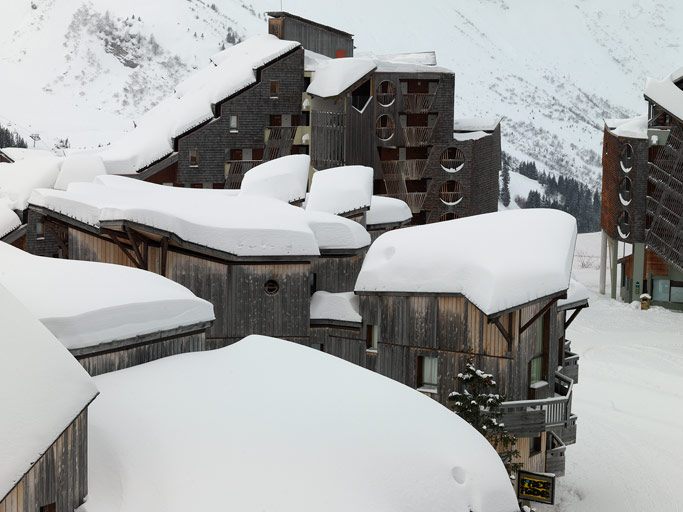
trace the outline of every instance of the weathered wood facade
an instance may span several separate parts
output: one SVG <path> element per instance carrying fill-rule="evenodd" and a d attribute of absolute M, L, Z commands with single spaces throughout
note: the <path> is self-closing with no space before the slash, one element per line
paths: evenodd
<path fill-rule="evenodd" d="M 315 22 L 286 12 L 267 12 L 270 17 L 268 21 L 268 32 L 281 39 L 296 41 L 300 42 L 304 48 L 331 58 L 352 57 L 354 48 L 353 35 L 338 29 Z"/>
<path fill-rule="evenodd" d="M 83 504 L 88 493 L 87 454 L 87 407 L 74 420 L 35 463 L 31 468 L 6 496 L 0 498 L 0 512 L 71 512 Z"/>

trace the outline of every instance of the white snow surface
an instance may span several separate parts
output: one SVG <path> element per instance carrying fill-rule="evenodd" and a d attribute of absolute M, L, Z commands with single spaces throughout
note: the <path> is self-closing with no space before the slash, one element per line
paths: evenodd
<path fill-rule="evenodd" d="M 90 410 L 89 463 L 89 500 L 78 512 L 177 512 L 189 510 L 236 510 L 247 512 L 351 511 L 512 512 L 518 510 L 514 493 L 499 457 L 483 437 L 451 411 L 413 389 L 328 354 L 289 342 L 261 336 L 250 336 L 235 344 L 215 351 L 179 355 L 95 378 L 101 395 Z"/>
<path fill-rule="evenodd" d="M 564 308 L 567 306 L 579 303 L 584 303 L 588 301 L 589 295 L 587 288 L 574 278 L 571 278 L 569 288 L 567 292 L 567 298 L 558 300 L 557 307 L 560 308 Z"/>
<path fill-rule="evenodd" d="M 66 348 L 71 349 L 95 346 L 104 343 L 211 321 L 215 318 L 212 304 L 197 297 L 185 287 L 154 273 L 120 265 L 41 257 L 32 255 L 0 241 L 0 283 L 25 304 L 33 316 L 39 319 Z"/>
<path fill-rule="evenodd" d="M 96 155 L 82 154 L 69 155 L 63 160 L 59 174 L 53 188 L 60 190 L 65 190 L 70 183 L 81 182 L 92 182 L 97 176 L 106 174 L 106 170 L 103 162 L 100 156 Z"/>
<path fill-rule="evenodd" d="M 98 393 L 92 380 L 80 365 L 55 338 L 7 289 L 0 285 L 0 402 L 2 409 L 0 422 L 0 502 L 15 485 L 85 407 Z"/>
<path fill-rule="evenodd" d="M 275 198 L 287 202 L 292 202 L 306 199 L 310 162 L 310 155 L 290 155 L 265 162 L 256 166 L 245 173 L 240 188 L 240 195 L 261 195 Z"/>
<path fill-rule="evenodd" d="M 607 126 L 615 136 L 638 139 L 647 139 L 648 121 L 647 115 L 642 115 L 632 118 L 617 120 L 606 120 L 605 122 Z"/>
<path fill-rule="evenodd" d="M 310 320 L 332 320 L 361 323 L 363 319 L 359 313 L 359 297 L 352 292 L 333 293 L 325 291 L 317 291 L 311 296 L 310 315 Z"/>
<path fill-rule="evenodd" d="M 44 158 L 46 157 L 50 158 L 56 156 L 53 152 L 48 150 L 28 148 L 8 147 L 2 148 L 0 150 L 1 151 L 15 162 L 29 158 L 40 157 Z"/>
<path fill-rule="evenodd" d="M 60 171 L 61 158 L 53 157 L 28 158 L 11 163 L 0 163 L 0 198 L 6 198 L 9 202 L 9 206 L 15 210 L 23 210 L 27 208 L 29 198 L 33 190 L 37 188 L 53 188 Z"/>
<path fill-rule="evenodd" d="M 412 212 L 407 204 L 400 199 L 383 196 L 379 196 L 373 195 L 371 199 L 371 204 L 366 216 L 366 223 L 368 226 L 385 224 L 402 223 L 412 218 Z"/>
<path fill-rule="evenodd" d="M 355 292 L 396 292 L 451 293 L 462 294 L 487 315 L 493 314 L 568 289 L 577 231 L 575 218 L 563 212 L 547 209 L 526 209 L 491 213 L 437 223 L 394 230 L 383 234 L 372 244 L 365 259 L 355 286 Z"/>
<path fill-rule="evenodd" d="M 345 249 L 356 249 L 367 247 L 371 242 L 371 237 L 365 228 L 359 223 L 343 217 L 325 212 L 301 209 L 305 215 L 307 223 L 314 234 L 317 243 L 320 250 Z"/>
<path fill-rule="evenodd" d="M 341 214 L 370 207 L 372 199 L 373 185 L 373 168 L 356 165 L 351 165 L 316 171 L 313 175 L 310 190 L 306 202 L 306 210 L 321 211 L 336 214 Z"/>
<path fill-rule="evenodd" d="M 21 226 L 21 220 L 9 205 L 9 201 L 3 198 L 0 198 L 0 239 Z"/>
<path fill-rule="evenodd" d="M 490 117 L 474 118 L 470 117 L 468 118 L 456 118 L 454 121 L 454 130 L 459 131 L 493 131 L 501 123 L 502 119 L 501 117 Z"/>
<path fill-rule="evenodd" d="M 510 193 L 510 204 L 506 207 L 499 200 L 498 211 L 520 209 L 515 200 L 517 198 L 526 200 L 530 191 L 534 190 L 543 195 L 545 192 L 544 186 L 535 180 L 516 172 L 510 172 L 510 181 L 509 185 Z"/>
<path fill-rule="evenodd" d="M 331 60 L 330 57 L 311 51 L 307 49 L 304 52 L 304 71 L 311 72 L 315 72 L 319 66 L 327 61 Z"/>
<path fill-rule="evenodd" d="M 683 91 L 677 87 L 670 76 L 660 80 L 652 78 L 647 78 L 644 95 L 659 105 L 679 119 L 683 119 Z"/>
<path fill-rule="evenodd" d="M 459 133 L 454 133 L 453 136 L 454 140 L 461 141 L 478 140 L 490 135 L 489 133 L 482 131 L 473 131 L 475 132 Z"/>
<path fill-rule="evenodd" d="M 375 61 L 369 58 L 363 58 L 349 57 L 345 58 L 332 59 L 318 64 L 315 73 L 307 90 L 309 94 L 320 97 L 325 98 L 337 96 L 346 90 L 371 72 L 377 67 Z"/>

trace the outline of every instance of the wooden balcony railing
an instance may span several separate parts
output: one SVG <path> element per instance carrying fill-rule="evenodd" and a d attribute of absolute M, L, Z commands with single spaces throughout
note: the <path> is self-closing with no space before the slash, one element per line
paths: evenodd
<path fill-rule="evenodd" d="M 425 113 L 430 111 L 434 102 L 435 94 L 425 93 L 407 93 L 402 95 L 404 103 L 404 108 L 406 112 L 413 113 Z"/>
<path fill-rule="evenodd" d="M 563 476 L 565 473 L 565 458 L 566 446 L 562 439 L 553 432 L 548 432 L 549 440 L 546 455 L 546 463 L 545 472 L 552 473 L 558 476 Z"/>
<path fill-rule="evenodd" d="M 413 213 L 418 213 L 422 210 L 427 194 L 423 192 L 409 192 L 404 197 L 400 197 L 400 199 L 404 200 L 408 205 Z"/>
<path fill-rule="evenodd" d="M 385 175 L 395 175 L 400 176 L 404 179 L 413 180 L 422 179 L 427 165 L 427 159 L 414 159 L 412 160 L 407 160 L 397 161 L 399 160 L 385 161 L 381 161 L 382 170 Z"/>
<path fill-rule="evenodd" d="M 406 141 L 406 145 L 411 146 L 419 146 L 426 145 L 430 142 L 432 131 L 432 127 L 414 126 L 408 126 L 404 128 L 404 132 Z"/>
<path fill-rule="evenodd" d="M 235 189 L 240 186 L 244 173 L 263 162 L 260 160 L 234 160 L 225 162 L 225 168 L 226 188 Z"/>
<path fill-rule="evenodd" d="M 295 136 L 297 127 L 269 126 L 267 129 L 265 140 L 268 141 L 292 141 Z"/>

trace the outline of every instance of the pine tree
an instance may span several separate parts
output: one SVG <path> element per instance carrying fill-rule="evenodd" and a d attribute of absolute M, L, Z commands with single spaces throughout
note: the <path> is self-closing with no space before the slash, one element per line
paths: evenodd
<path fill-rule="evenodd" d="M 502 169 L 502 185 L 500 193 L 501 202 L 505 207 L 509 206 L 510 202 L 510 191 L 509 186 L 510 180 L 509 165 L 507 162 L 503 162 Z"/>
<path fill-rule="evenodd" d="M 485 437 L 498 452 L 508 472 L 512 478 L 522 465 L 513 461 L 520 456 L 516 446 L 516 437 L 507 431 L 504 424 L 500 422 L 501 413 L 500 406 L 504 398 L 496 392 L 497 384 L 492 375 L 481 371 L 475 367 L 472 361 L 468 361 L 464 372 L 458 374 L 457 379 L 461 391 L 454 391 L 450 394 L 448 399 L 452 404 L 452 410 L 466 421 Z"/>

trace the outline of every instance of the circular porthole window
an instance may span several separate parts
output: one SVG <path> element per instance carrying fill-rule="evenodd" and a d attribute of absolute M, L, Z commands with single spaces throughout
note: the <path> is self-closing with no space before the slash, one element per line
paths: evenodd
<path fill-rule="evenodd" d="M 629 177 L 623 177 L 619 184 L 619 196 L 621 203 L 625 206 L 631 203 L 632 199 L 632 183 Z"/>
<path fill-rule="evenodd" d="M 630 233 L 630 220 L 628 212 L 622 211 L 618 218 L 617 223 L 617 229 L 619 233 L 620 237 L 625 239 L 629 237 Z"/>
<path fill-rule="evenodd" d="M 632 145 L 629 143 L 627 143 L 622 146 L 620 154 L 620 161 L 622 170 L 626 173 L 630 172 L 633 166 L 634 156 L 634 151 Z"/>
<path fill-rule="evenodd" d="M 378 103 L 383 106 L 387 107 L 393 104 L 395 100 L 396 96 L 396 87 L 391 81 L 385 80 L 378 84 L 376 94 Z"/>
<path fill-rule="evenodd" d="M 275 295 L 278 293 L 279 289 L 279 283 L 276 281 L 272 279 L 269 280 L 264 283 L 264 290 L 267 295 Z"/>
<path fill-rule="evenodd" d="M 448 148 L 444 150 L 440 158 L 440 163 L 443 170 L 450 173 L 454 173 L 461 170 L 464 166 L 465 162 L 464 154 L 460 149 L 456 148 Z"/>
<path fill-rule="evenodd" d="M 450 206 L 457 205 L 461 201 L 463 197 L 460 183 L 454 180 L 450 180 L 443 183 L 440 189 L 439 197 L 443 203 Z"/>
<path fill-rule="evenodd" d="M 377 118 L 376 125 L 376 134 L 378 138 L 384 141 L 390 140 L 393 136 L 395 132 L 395 124 L 393 119 L 390 115 L 383 114 Z"/>

